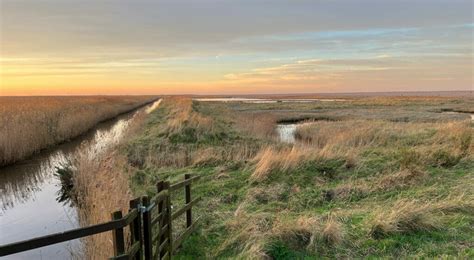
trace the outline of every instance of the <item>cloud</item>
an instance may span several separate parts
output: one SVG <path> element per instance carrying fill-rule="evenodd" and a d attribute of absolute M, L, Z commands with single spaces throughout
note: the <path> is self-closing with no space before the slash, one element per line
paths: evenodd
<path fill-rule="evenodd" d="M 354 91 L 377 91 L 382 90 L 445 89 L 447 84 L 456 89 L 467 89 L 472 83 L 472 74 L 468 64 L 472 61 L 473 56 L 455 56 L 451 57 L 441 56 L 394 57 L 386 53 L 373 58 L 355 59 L 317 59 L 299 60 L 291 63 L 270 67 L 258 68 L 248 72 L 226 75 L 227 84 L 261 86 L 272 86 L 274 91 L 279 91 L 274 87 L 280 87 L 281 92 L 304 91 L 310 92 L 319 91 L 337 92 Z M 441 66 L 443 64 L 452 64 L 449 68 Z"/>
<path fill-rule="evenodd" d="M 461 24 L 472 24 L 471 1 L 450 0 L 388 1 L 372 0 L 350 1 L 335 0 L 299 1 L 284 1 L 280 0 L 266 1 L 256 0 L 230 1 L 159 1 L 139 0 L 131 2 L 124 0 L 107 1 L 19 0 L 3 0 L 2 5 L 2 43 L 4 51 L 8 54 L 29 53 L 50 53 L 120 51 L 144 51 L 158 53 L 164 56 L 175 56 L 206 51 L 220 47 L 238 48 L 240 43 L 250 49 L 262 47 L 255 40 L 269 39 L 273 43 L 277 42 L 288 47 L 299 44 L 309 44 L 315 39 L 356 38 L 408 33 L 421 27 L 439 26 Z M 246 39 L 254 42 L 245 44 Z"/>
<path fill-rule="evenodd" d="M 101 84 L 132 84 L 139 82 L 148 86 L 157 86 L 157 91 L 170 87 L 205 91 L 211 86 L 248 91 L 252 88 L 270 91 L 277 85 L 283 92 L 295 89 L 325 89 L 344 88 L 364 91 L 368 86 L 379 89 L 411 85 L 422 88 L 430 85 L 447 90 L 455 85 L 465 89 L 472 86 L 472 53 L 473 31 L 472 0 L 395 0 L 391 1 L 369 0 L 352 1 L 346 0 L 287 0 L 199 0 L 135 0 L 74 1 L 54 0 L 1 0 L 0 50 L 1 76 L 5 86 L 47 86 L 52 78 L 58 78 L 54 84 L 67 86 L 71 82 L 94 85 L 99 76 Z"/>

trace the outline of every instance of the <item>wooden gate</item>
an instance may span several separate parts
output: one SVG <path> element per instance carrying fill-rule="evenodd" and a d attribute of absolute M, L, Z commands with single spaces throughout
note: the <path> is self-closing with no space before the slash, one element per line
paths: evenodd
<path fill-rule="evenodd" d="M 146 209 L 143 215 L 144 239 L 145 250 L 144 254 L 146 259 L 169 259 L 173 253 L 181 244 L 186 237 L 192 232 L 196 225 L 197 220 L 193 221 L 192 216 L 192 207 L 201 199 L 199 197 L 191 201 L 191 183 L 199 179 L 199 176 L 193 177 L 186 173 L 184 181 L 172 185 L 168 182 L 161 181 L 157 183 L 157 195 L 150 200 L 146 197 L 143 198 L 143 204 Z M 172 210 L 171 198 L 170 193 L 184 187 L 185 191 L 185 205 L 181 208 L 177 210 Z M 174 239 L 172 226 L 173 221 L 186 212 L 186 229 Z"/>
<path fill-rule="evenodd" d="M 147 196 L 135 199 L 130 202 L 130 208 L 128 213 L 124 217 L 122 211 L 117 211 L 112 213 L 112 220 L 108 222 L 58 233 L 0 246 L 0 256 L 4 256 L 30 250 L 101 233 L 112 231 L 114 244 L 114 256 L 110 259 L 170 259 L 173 254 L 196 227 L 199 219 L 193 220 L 192 215 L 192 209 L 200 199 L 200 197 L 191 200 L 191 184 L 199 179 L 201 176 L 193 176 L 189 174 L 185 174 L 185 180 L 171 185 L 168 181 L 161 181 L 157 183 L 157 194 L 151 199 Z M 172 210 L 171 193 L 184 187 L 184 206 L 176 210 Z M 173 221 L 186 212 L 186 226 L 184 230 L 174 238 L 172 225 Z M 127 244 L 125 240 L 124 229 L 128 225 L 130 229 L 130 242 Z"/>

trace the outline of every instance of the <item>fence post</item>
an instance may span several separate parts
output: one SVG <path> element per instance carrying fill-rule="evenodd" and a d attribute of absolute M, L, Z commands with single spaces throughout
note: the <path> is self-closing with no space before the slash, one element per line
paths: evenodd
<path fill-rule="evenodd" d="M 144 258 L 145 260 L 149 260 L 152 259 L 152 247 L 153 249 L 152 240 L 152 236 L 151 231 L 152 233 L 151 224 L 151 212 L 147 210 L 143 213 L 143 226 Z M 149 197 L 145 195 L 142 199 L 143 207 L 148 208 L 150 204 Z"/>
<path fill-rule="evenodd" d="M 173 246 L 172 227 L 172 220 L 171 215 L 172 217 L 171 202 L 171 194 L 169 193 L 166 200 L 166 208 L 167 206 L 166 213 L 166 221 L 168 225 L 168 233 L 167 231 L 168 239 L 168 257 L 170 260 L 173 252 Z M 163 183 L 163 185 L 166 190 L 170 191 L 170 185 L 169 181 L 167 181 Z"/>
<path fill-rule="evenodd" d="M 125 253 L 125 249 L 124 232 L 123 228 L 113 229 L 113 237 L 114 253 L 116 257 Z M 112 213 L 112 220 L 117 220 L 122 218 L 122 211 L 120 210 L 121 211 L 116 211 Z"/>
<path fill-rule="evenodd" d="M 191 183 L 190 183 L 185 186 L 185 203 L 188 204 L 191 202 Z M 190 207 L 186 212 L 186 227 L 190 227 L 192 224 L 192 207 Z M 187 180 L 191 178 L 193 176 L 190 174 L 185 174 L 185 180 Z"/>
<path fill-rule="evenodd" d="M 137 252 L 133 257 L 134 259 L 141 260 L 142 251 L 142 247 L 143 243 L 142 244 L 141 227 L 141 214 L 139 210 L 137 217 L 130 223 L 131 239 L 131 245 L 133 245 L 137 242 L 141 243 L 140 244 L 140 248 Z M 142 205 L 141 204 L 140 198 L 136 198 L 136 199 L 130 201 L 130 207 L 129 212 L 130 212 L 135 209 L 139 209 L 137 208 Z"/>
<path fill-rule="evenodd" d="M 156 253 L 160 260 L 164 255 L 164 252 L 159 251 L 160 245 L 166 240 L 166 236 L 163 234 L 158 240 L 158 242 L 156 246 L 157 250 L 158 251 Z M 160 201 L 157 206 L 158 206 L 158 215 L 159 215 L 165 211 L 164 202 L 165 201 L 161 200 Z M 159 229 L 158 230 L 158 234 L 160 234 L 165 224 L 165 217 L 163 216 L 158 222 Z M 164 182 L 162 181 L 158 181 L 156 185 L 158 194 L 162 191 L 164 190 Z"/>

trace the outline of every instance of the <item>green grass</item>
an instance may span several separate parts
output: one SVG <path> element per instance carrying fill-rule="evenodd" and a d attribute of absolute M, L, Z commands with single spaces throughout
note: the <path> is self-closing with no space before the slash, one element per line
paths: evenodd
<path fill-rule="evenodd" d="M 179 130 L 168 132 L 164 126 L 169 119 L 170 104 L 152 113 L 141 134 L 129 142 L 124 150 L 135 173 L 131 178 L 132 191 L 137 195 L 154 194 L 156 180 L 165 179 L 174 182 L 181 180 L 184 174 L 190 172 L 203 177 L 193 188 L 193 196 L 201 196 L 203 200 L 194 213 L 202 219 L 199 229 L 186 241 L 176 255 L 177 259 L 214 258 L 250 258 L 268 256 L 277 259 L 349 258 L 463 257 L 469 258 L 474 256 L 474 239 L 473 234 L 474 216 L 468 205 L 473 205 L 473 184 L 474 162 L 469 154 L 472 149 L 472 123 L 469 136 L 462 136 L 459 142 L 452 139 L 443 146 L 433 140 L 439 131 L 431 127 L 424 128 L 426 122 L 443 124 L 446 120 L 446 115 L 435 112 L 443 108 L 463 109 L 472 104 L 472 100 L 405 101 L 393 104 L 372 104 L 368 101 L 358 100 L 353 102 L 306 104 L 225 104 L 193 103 L 193 112 L 213 119 L 212 129 L 204 131 L 187 120 Z M 261 138 L 239 129 L 233 119 L 235 114 L 262 110 L 271 112 L 279 118 L 297 118 L 304 114 L 318 113 L 323 116 L 347 119 L 356 115 L 368 120 L 376 120 L 417 123 L 424 129 L 420 132 L 394 135 L 387 138 L 385 143 L 377 143 L 357 148 L 358 155 L 355 167 L 346 167 L 346 159 L 343 154 L 329 158 L 320 157 L 302 162 L 298 167 L 286 171 L 275 169 L 266 180 L 256 182 L 251 179 L 255 164 L 251 156 L 243 156 L 231 161 L 221 158 L 213 159 L 210 163 L 192 164 L 193 158 L 207 149 L 232 153 L 240 146 L 251 147 L 253 153 L 266 146 L 284 146 L 272 138 Z M 463 210 L 426 211 L 419 214 L 439 220 L 439 228 L 417 230 L 418 226 L 413 227 L 413 232 L 397 231 L 384 236 L 374 238 L 370 233 L 376 217 L 394 210 L 396 203 L 405 200 L 414 201 L 415 205 L 422 205 L 448 202 L 455 196 L 464 196 Z M 402 169 L 418 170 L 424 173 L 419 179 L 409 180 L 384 188 L 376 187 L 383 180 Z M 185 153 L 181 163 L 157 163 L 158 153 L 168 152 L 170 156 L 181 155 Z M 340 230 L 332 231 L 327 227 L 327 220 L 331 215 L 340 225 Z M 349 195 L 334 197 L 334 191 L 342 187 L 350 187 Z M 342 240 L 334 244 L 327 242 L 328 236 L 341 232 Z M 173 198 L 175 205 L 182 203 L 182 199 L 177 196 Z M 461 147 L 462 153 L 454 154 L 454 147 Z M 300 224 L 305 219 L 314 219 L 305 224 Z M 454 116 L 454 121 L 463 119 Z"/>

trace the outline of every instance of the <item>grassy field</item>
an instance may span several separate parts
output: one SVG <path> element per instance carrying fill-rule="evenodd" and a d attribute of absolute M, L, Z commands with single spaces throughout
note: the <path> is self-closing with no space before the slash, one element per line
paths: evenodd
<path fill-rule="evenodd" d="M 177 254 L 176 258 L 266 258 L 287 259 L 327 257 L 334 258 L 387 257 L 439 257 L 450 256 L 468 258 L 474 257 L 474 191 L 474 127 L 469 114 L 441 112 L 454 111 L 473 112 L 474 100 L 455 98 L 394 97 L 378 98 L 355 98 L 344 102 L 284 103 L 260 104 L 195 102 L 182 98 L 166 98 L 160 108 L 149 115 L 132 139 L 121 145 L 115 153 L 120 163 L 113 163 L 118 172 L 125 172 L 130 179 L 130 188 L 133 195 L 154 194 L 156 181 L 162 179 L 177 181 L 182 179 L 184 173 L 191 172 L 202 176 L 201 182 L 192 189 L 203 198 L 195 213 L 203 218 L 198 231 L 187 240 Z M 297 144 L 281 143 L 275 131 L 276 122 L 307 120 L 313 122 L 297 128 Z M 175 206 L 183 202 L 174 200 Z"/>
<path fill-rule="evenodd" d="M 112 118 L 120 114 L 135 108 L 153 100 L 152 97 L 139 96 L 135 97 L 123 97 L 93 96 L 91 97 L 0 97 L 0 166 L 8 164 L 25 158 L 40 150 L 54 145 L 75 137 L 85 132 L 90 129 L 99 122 Z"/>

